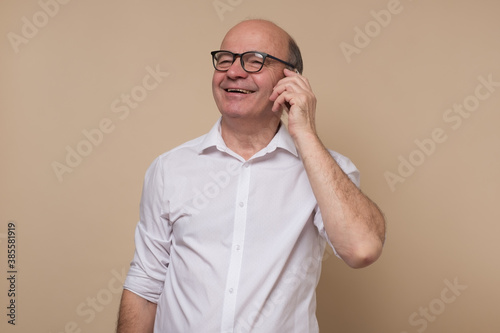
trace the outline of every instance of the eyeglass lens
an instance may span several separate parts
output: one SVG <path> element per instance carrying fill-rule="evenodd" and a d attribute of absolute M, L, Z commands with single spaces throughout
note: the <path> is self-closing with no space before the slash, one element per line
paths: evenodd
<path fill-rule="evenodd" d="M 249 52 L 242 55 L 243 67 L 245 71 L 251 72 L 255 72 L 259 71 L 262 67 L 265 59 L 263 55 L 259 53 L 253 52 Z M 215 63 L 216 69 L 221 70 L 228 70 L 234 62 L 234 54 L 227 52 L 220 52 L 215 55 Z"/>

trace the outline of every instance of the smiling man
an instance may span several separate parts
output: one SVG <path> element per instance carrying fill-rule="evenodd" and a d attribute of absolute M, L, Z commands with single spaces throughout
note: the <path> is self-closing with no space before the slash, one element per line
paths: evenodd
<path fill-rule="evenodd" d="M 204 333 L 216 332 L 301 333 L 318 332 L 315 291 L 319 278 L 324 246 L 332 246 L 338 257 L 354 268 L 364 267 L 374 262 L 381 254 L 385 236 L 385 220 L 377 206 L 359 190 L 359 172 L 349 159 L 324 147 L 317 135 L 315 125 L 316 99 L 307 79 L 302 76 L 302 61 L 298 47 L 286 32 L 271 22 L 260 20 L 249 20 L 236 25 L 225 36 L 219 50 L 212 52 L 214 71 L 212 82 L 213 96 L 222 116 L 208 134 L 184 144 L 158 157 L 147 171 L 142 195 L 140 220 L 136 229 L 136 250 L 124 287 L 118 324 L 118 333 L 135 332 Z M 288 129 L 281 121 L 282 112 L 288 113 Z"/>

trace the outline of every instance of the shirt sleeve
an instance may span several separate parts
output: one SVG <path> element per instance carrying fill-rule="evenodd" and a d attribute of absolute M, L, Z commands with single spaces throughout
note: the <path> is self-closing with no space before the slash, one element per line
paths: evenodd
<path fill-rule="evenodd" d="M 330 153 L 340 167 L 352 182 L 359 188 L 360 186 L 360 173 L 352 161 L 348 158 L 336 152 L 329 150 Z M 314 217 L 314 223 L 318 229 L 320 234 L 326 241 L 333 250 L 335 255 L 340 258 L 335 248 L 331 242 L 326 232 L 323 221 L 321 213 L 317 204 L 316 209 L 316 213 Z"/>
<path fill-rule="evenodd" d="M 170 260 L 171 227 L 168 221 L 165 217 L 167 216 L 168 204 L 164 197 L 165 190 L 164 185 L 165 184 L 163 167 L 160 156 L 151 165 L 146 173 L 143 188 L 140 206 L 140 220 L 136 226 L 135 235 L 135 252 L 134 257 L 124 284 L 124 289 L 129 290 L 146 299 L 154 303 L 157 303 L 164 286 L 164 282 Z"/>

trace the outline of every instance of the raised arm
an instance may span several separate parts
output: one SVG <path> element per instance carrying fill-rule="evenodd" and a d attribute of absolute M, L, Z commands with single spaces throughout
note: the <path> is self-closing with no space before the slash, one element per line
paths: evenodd
<path fill-rule="evenodd" d="M 153 331 L 157 305 L 124 288 L 121 300 L 119 312 L 119 315 L 116 333 L 152 333 Z"/>
<path fill-rule="evenodd" d="M 273 111 L 278 112 L 287 102 L 290 106 L 288 113 L 288 129 L 300 154 L 323 218 L 323 222 L 327 233 L 339 256 L 350 266 L 354 268 L 364 267 L 372 263 L 380 256 L 385 238 L 385 220 L 380 210 L 369 198 L 360 191 L 354 183 L 350 180 L 324 146 L 317 135 L 315 125 L 315 119 L 316 99 L 306 78 L 285 68 L 285 78 L 278 82 L 270 99 L 274 102 Z"/>

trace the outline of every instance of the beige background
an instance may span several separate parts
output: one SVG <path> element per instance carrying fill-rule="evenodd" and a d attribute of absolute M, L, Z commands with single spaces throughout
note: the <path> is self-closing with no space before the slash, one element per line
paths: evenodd
<path fill-rule="evenodd" d="M 5 0 L 0 3 L 0 113 L 1 185 L 0 250 L 0 331 L 5 332 L 113 332 L 119 300 L 120 286 L 134 250 L 133 238 L 144 171 L 157 155 L 208 131 L 218 117 L 209 86 L 212 72 L 209 51 L 217 49 L 225 32 L 240 20 L 257 17 L 271 19 L 293 34 L 301 47 L 305 61 L 305 72 L 318 96 L 318 128 L 325 145 L 350 157 L 362 172 L 362 189 L 384 210 L 388 223 L 388 238 L 382 258 L 370 268 L 354 271 L 327 252 L 318 293 L 318 316 L 322 332 L 363 333 L 464 332 L 499 333 L 499 216 L 499 130 L 500 84 L 479 87 L 479 77 L 500 83 L 499 4 L 496 0 L 466 1 L 387 0 L 367 1 L 269 1 L 259 0 L 151 1 L 111 0 L 105 1 Z M 7 222 L 17 223 L 17 326 L 7 325 Z M 87 154 L 70 168 L 66 162 L 67 146 Z M 83 133 L 100 127 L 108 132 L 89 146 Z M 458 114 L 447 110 L 465 102 L 472 111 L 458 124 Z M 394 11 L 382 27 L 370 13 L 388 9 Z M 129 108 L 120 99 L 123 94 L 134 95 L 138 103 Z M 400 167 L 400 157 L 418 164 L 413 171 Z M 415 140 L 427 143 L 428 156 L 419 151 Z M 367 28 L 371 36 L 368 44 L 357 31 Z M 156 81 L 147 77 L 149 69 L 162 72 Z M 429 141 L 436 127 L 440 131 L 433 149 Z M 388 172 L 401 178 L 391 186 L 386 177 Z M 54 163 L 67 167 L 54 172 Z M 348 57 L 341 50 L 351 45 Z M 145 76 L 148 90 L 142 87 Z"/>

